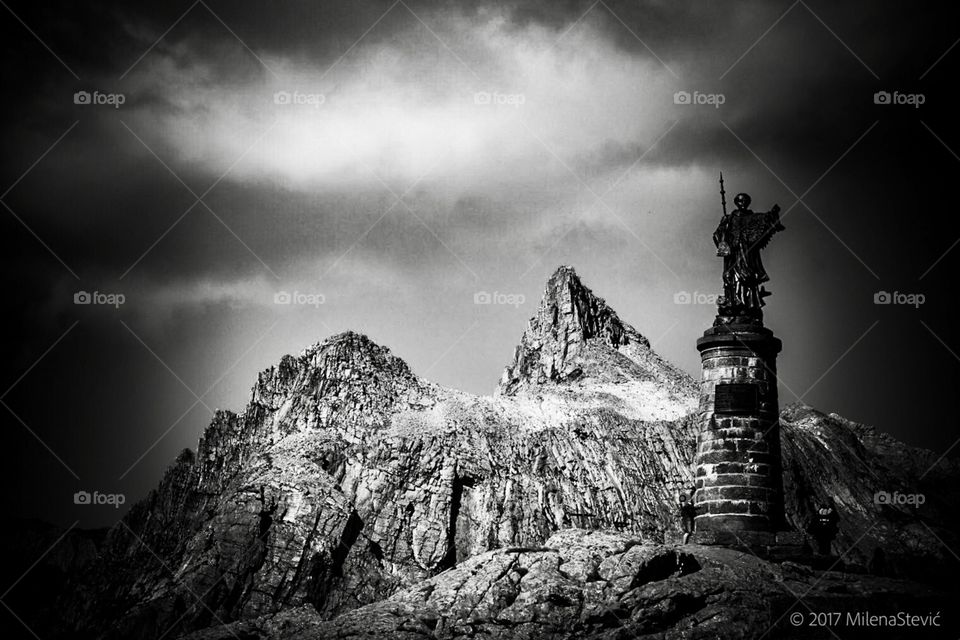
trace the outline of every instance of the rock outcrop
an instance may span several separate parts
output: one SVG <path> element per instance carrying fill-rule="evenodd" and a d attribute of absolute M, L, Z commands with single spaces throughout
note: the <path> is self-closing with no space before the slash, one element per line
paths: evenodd
<path fill-rule="evenodd" d="M 512 363 L 506 367 L 497 391 L 501 395 L 514 395 L 520 390 L 547 390 L 555 383 L 564 383 L 587 377 L 592 385 L 630 382 L 651 384 L 644 397 L 649 403 L 650 396 L 663 392 L 678 402 L 696 395 L 697 391 L 688 375 L 662 359 L 651 349 L 649 341 L 631 326 L 621 321 L 619 317 L 605 302 L 586 288 L 571 267 L 561 265 L 549 279 L 536 315 L 532 318 L 515 351 Z"/>
<path fill-rule="evenodd" d="M 295 609 L 185 636 L 183 640 L 228 640 L 235 637 L 267 637 L 282 640 L 414 640 L 471 638 L 543 640 L 629 638 L 696 639 L 741 638 L 830 637 L 812 614 L 829 612 L 843 616 L 829 625 L 846 637 L 901 638 L 905 629 L 857 628 L 847 616 L 869 611 L 901 611 L 928 619 L 927 628 L 910 628 L 910 637 L 943 637 L 957 628 L 957 621 L 944 614 L 956 596 L 908 581 L 819 570 L 791 562 L 772 564 L 744 552 L 717 547 L 660 545 L 617 532 L 569 530 L 552 535 L 540 548 L 503 548 L 475 556 L 457 567 L 383 600 L 326 621 L 311 608 Z M 788 616 L 801 614 L 800 626 Z"/>
<path fill-rule="evenodd" d="M 72 637 L 143 638 L 173 637 L 224 624 L 301 619 L 339 637 L 351 637 L 370 619 L 410 626 L 434 624 L 418 610 L 451 611 L 442 623 L 447 631 L 483 612 L 488 625 L 511 625 L 536 638 L 539 621 L 551 628 L 605 629 L 608 604 L 633 619 L 638 608 L 663 607 L 659 622 L 644 622 L 651 631 L 713 624 L 707 585 L 672 600 L 643 592 L 647 571 L 652 585 L 669 579 L 663 568 L 688 556 L 701 567 L 712 562 L 748 563 L 717 550 L 682 551 L 650 546 L 676 530 L 675 495 L 691 486 L 697 386 L 691 378 L 653 353 L 647 340 L 586 288 L 572 270 L 563 266 L 552 278 L 494 398 L 474 396 L 426 382 L 387 349 L 354 332 L 333 336 L 261 373 L 243 413 L 218 412 L 195 452 L 185 451 L 167 471 L 159 486 L 108 533 L 96 560 L 73 578 L 58 631 Z M 836 498 L 841 516 L 840 548 L 855 544 L 846 561 L 866 563 L 875 547 L 883 544 L 894 568 L 942 561 L 957 538 L 948 518 L 958 504 L 955 492 L 921 507 L 875 505 L 872 494 L 888 482 L 900 490 L 957 482 L 957 465 L 924 452 L 912 456 L 918 463 L 900 466 L 904 455 L 896 443 L 867 429 L 803 406 L 785 410 L 783 432 L 787 519 L 799 529 L 807 527 L 812 497 L 828 494 Z M 764 596 L 761 587 L 748 599 L 749 571 L 720 604 L 741 598 L 744 611 Z M 557 533 L 567 529 L 608 530 L 578 541 Z M 596 542 L 605 548 L 588 562 L 579 550 Z M 482 574 L 485 580 L 466 590 L 454 586 Z M 753 568 L 774 582 L 777 568 Z M 603 558 L 628 564 L 622 575 Z"/>

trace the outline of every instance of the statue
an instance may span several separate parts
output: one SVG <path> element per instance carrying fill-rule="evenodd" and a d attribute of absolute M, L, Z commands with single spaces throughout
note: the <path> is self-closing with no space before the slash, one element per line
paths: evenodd
<path fill-rule="evenodd" d="M 771 294 L 761 285 L 769 279 L 761 260 L 760 251 L 765 248 L 774 234 L 785 229 L 779 218 L 780 207 L 776 205 L 768 212 L 755 212 L 749 209 L 751 197 L 743 192 L 734 197 L 735 210 L 727 215 L 724 186 L 721 172 L 720 181 L 723 216 L 713 236 L 718 255 L 724 258 L 723 273 L 724 292 L 718 301 L 718 323 L 746 323 L 763 321 L 761 307 L 765 305 L 764 298 Z"/>

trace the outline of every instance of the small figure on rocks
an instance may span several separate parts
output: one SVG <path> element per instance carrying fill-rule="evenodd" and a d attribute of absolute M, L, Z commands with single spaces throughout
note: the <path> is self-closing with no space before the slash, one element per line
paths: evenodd
<path fill-rule="evenodd" d="M 694 530 L 694 521 L 696 514 L 696 508 L 693 502 L 692 493 L 689 497 L 686 493 L 681 493 L 679 497 L 679 514 L 681 521 L 681 527 L 683 534 L 683 544 L 687 544 L 691 534 Z"/>
<path fill-rule="evenodd" d="M 817 509 L 811 527 L 811 532 L 818 545 L 818 552 L 822 555 L 830 555 L 832 541 L 837 536 L 839 516 L 829 500 L 820 505 Z"/>

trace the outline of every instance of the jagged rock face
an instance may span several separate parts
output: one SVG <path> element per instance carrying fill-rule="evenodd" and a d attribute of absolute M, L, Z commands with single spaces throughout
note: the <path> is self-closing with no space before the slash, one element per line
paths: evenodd
<path fill-rule="evenodd" d="M 946 549 L 955 547 L 960 539 L 957 528 L 960 503 L 960 466 L 954 461 L 927 450 L 911 447 L 870 427 L 847 420 L 835 414 L 826 415 L 804 405 L 789 405 L 781 414 L 784 494 L 787 520 L 796 529 L 805 531 L 812 519 L 814 506 L 829 501 L 834 504 L 841 518 L 841 527 L 833 548 L 837 554 L 846 552 L 845 559 L 867 566 L 874 560 L 875 550 L 882 549 L 888 570 L 904 575 L 932 578 L 945 584 L 955 584 L 955 567 L 943 565 Z M 878 504 L 876 492 L 924 495 L 924 503 L 919 507 L 906 504 Z"/>
<path fill-rule="evenodd" d="M 362 525 L 351 500 L 345 497 L 340 483 L 351 481 L 345 475 L 355 469 L 343 453 L 350 448 L 362 450 L 365 439 L 389 423 L 389 416 L 420 398 L 426 385 L 419 382 L 402 361 L 364 337 L 349 332 L 299 354 L 262 373 L 242 415 L 219 411 L 201 440 L 196 457 L 187 450 L 167 472 L 160 486 L 109 533 L 99 566 L 77 584 L 79 606 L 71 606 L 72 623 L 79 628 L 96 628 L 100 620 L 114 620 L 112 636 L 157 636 L 172 626 L 204 626 L 219 619 L 237 619 L 307 602 L 323 608 L 331 597 L 329 581 L 342 575 L 346 552 L 351 548 Z"/>
<path fill-rule="evenodd" d="M 659 358 L 650 348 L 649 341 L 632 327 L 622 321 L 608 305 L 586 288 L 571 267 L 561 266 L 549 279 L 536 315 L 532 318 L 515 351 L 513 361 L 504 371 L 498 390 L 498 394 L 511 395 L 522 389 L 533 389 L 586 377 L 595 383 L 606 381 L 623 382 L 624 377 L 655 382 L 658 388 L 680 399 L 695 393 L 688 375 Z M 622 368 L 629 369 L 628 375 L 623 373 Z"/>
<path fill-rule="evenodd" d="M 793 563 L 771 564 L 747 553 L 714 547 L 660 545 L 617 532 L 566 530 L 550 537 L 541 548 L 504 548 L 475 556 L 453 569 L 383 600 L 327 621 L 307 607 L 188 635 L 182 640 L 226 640 L 237 637 L 266 637 L 282 640 L 350 639 L 415 640 L 458 638 L 523 639 L 643 638 L 691 639 L 783 637 L 796 629 L 785 615 L 793 608 L 807 615 L 807 608 L 796 603 L 798 594 L 813 612 L 882 611 L 892 608 L 923 614 L 948 606 L 956 596 L 908 582 L 870 576 L 818 571 Z M 890 637 L 872 629 L 869 637 Z"/>
<path fill-rule="evenodd" d="M 219 412 L 201 439 L 196 455 L 186 451 L 168 471 L 159 487 L 110 531 L 97 561 L 71 584 L 75 595 L 64 602 L 67 633 L 111 638 L 172 636 L 237 620 L 274 619 L 279 612 L 309 612 L 325 620 L 396 594 L 456 573 L 461 565 L 495 548 L 540 546 L 559 530 L 570 528 L 623 530 L 634 540 L 661 541 L 665 532 L 678 530 L 675 494 L 692 486 L 697 385 L 688 376 L 654 354 L 645 339 L 590 292 L 567 267 L 551 277 L 541 308 L 523 337 L 497 397 L 476 397 L 420 380 L 390 351 L 353 332 L 335 336 L 262 373 L 242 414 Z M 787 519 L 803 528 L 809 519 L 810 498 L 821 491 L 839 496 L 842 539 L 866 545 L 887 541 L 895 551 L 942 560 L 933 531 L 949 544 L 956 537 L 944 524 L 945 505 L 924 522 L 932 529 L 909 539 L 888 539 L 893 526 L 917 516 L 902 506 L 889 511 L 874 506 L 866 467 L 879 473 L 900 461 L 895 446 L 866 429 L 805 409 L 795 409 L 783 423 Z M 957 469 L 943 461 L 929 477 L 956 484 Z M 825 482 L 823 465 L 843 465 Z"/>

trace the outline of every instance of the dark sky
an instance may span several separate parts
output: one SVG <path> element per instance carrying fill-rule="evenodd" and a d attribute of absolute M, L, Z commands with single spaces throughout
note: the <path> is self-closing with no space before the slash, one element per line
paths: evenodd
<path fill-rule="evenodd" d="M 954 85 L 960 68 L 960 26 L 938 3 L 714 2 L 317 3 L 208 1 L 192 3 L 9 2 L 4 6 L 2 210 L 6 316 L 3 393 L 10 514 L 92 526 L 116 520 L 116 510 L 72 505 L 77 490 L 144 496 L 180 449 L 195 445 L 214 408 L 242 409 L 258 371 L 338 331 L 356 329 L 394 350 L 422 376 L 469 392 L 491 393 L 554 267 L 568 263 L 664 356 L 698 375 L 697 337 L 712 322 L 712 305 L 674 303 L 681 291 L 700 299 L 718 292 L 720 264 L 709 238 L 720 214 L 716 172 L 723 169 L 729 195 L 748 190 L 758 210 L 780 204 L 786 227 L 764 258 L 772 279 L 765 319 L 785 342 L 780 361 L 782 403 L 798 400 L 877 427 L 911 444 L 947 452 L 960 434 L 948 403 L 960 392 L 955 277 L 960 254 L 955 191 L 960 164 Z M 124 295 L 122 306 L 73 304 L 78 291 Z M 879 291 L 924 295 L 921 306 L 873 303 Z M 524 297 L 517 305 L 475 305 L 474 295 L 484 291 Z M 298 293 L 297 304 L 274 304 L 280 292 Z M 888 92 L 898 104 L 875 104 L 876 92 Z M 76 104 L 79 91 L 104 104 Z M 677 104 L 678 91 L 704 104 Z"/>

